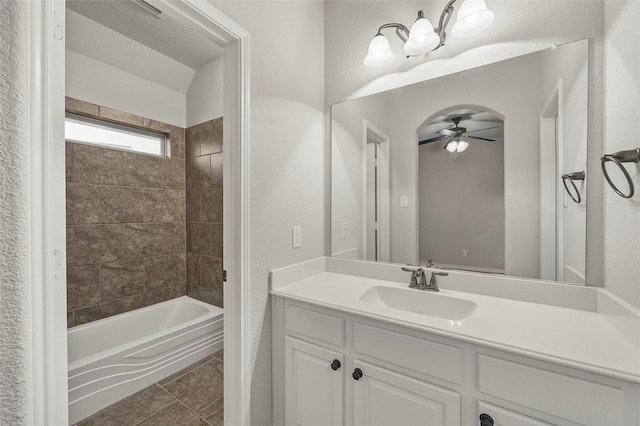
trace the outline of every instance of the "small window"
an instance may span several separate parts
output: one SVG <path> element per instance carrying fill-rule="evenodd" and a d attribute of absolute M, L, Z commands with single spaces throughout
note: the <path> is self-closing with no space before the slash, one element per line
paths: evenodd
<path fill-rule="evenodd" d="M 166 135 L 148 131 L 75 115 L 67 114 L 65 120 L 65 139 L 72 142 L 97 145 L 109 148 L 124 150 L 159 156 L 165 156 Z"/>

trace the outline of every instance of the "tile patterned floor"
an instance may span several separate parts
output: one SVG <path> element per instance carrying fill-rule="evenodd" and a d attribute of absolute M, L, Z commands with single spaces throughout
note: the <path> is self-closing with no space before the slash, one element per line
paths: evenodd
<path fill-rule="evenodd" d="M 150 386 L 120 401 L 77 423 L 77 426 L 223 426 L 223 349 Z"/>

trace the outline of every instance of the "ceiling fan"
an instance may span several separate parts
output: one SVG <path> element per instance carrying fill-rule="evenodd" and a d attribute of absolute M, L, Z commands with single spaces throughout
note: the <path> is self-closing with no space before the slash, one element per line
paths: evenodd
<path fill-rule="evenodd" d="M 436 132 L 440 136 L 424 140 L 418 142 L 418 145 L 447 140 L 443 148 L 452 153 L 459 153 L 463 151 L 468 147 L 468 142 L 464 139 L 474 139 L 492 142 L 496 141 L 493 139 L 485 138 L 468 134 L 466 127 L 460 127 L 459 124 L 463 117 L 452 117 L 451 120 L 454 124 L 454 128 L 442 129 Z M 498 126 L 491 127 L 482 129 L 474 130 L 476 132 L 497 128 Z"/>

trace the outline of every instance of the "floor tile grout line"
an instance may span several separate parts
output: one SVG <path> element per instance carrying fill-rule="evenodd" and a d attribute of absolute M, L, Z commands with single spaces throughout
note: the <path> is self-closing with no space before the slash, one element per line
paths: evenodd
<path fill-rule="evenodd" d="M 200 410 L 202 411 L 206 409 L 206 408 L 223 399 L 225 397 L 223 396 L 220 397 L 216 399 L 212 402 L 208 404 Z M 205 420 L 206 422 L 206 419 Z"/>
<path fill-rule="evenodd" d="M 139 424 L 166 408 L 167 407 L 163 407 L 152 413 L 135 423 L 134 424 L 133 426 L 135 426 Z M 153 383 L 155 384 L 150 386 L 157 386 L 163 391 L 167 393 L 168 393 L 168 392 L 156 383 Z M 169 393 L 169 395 L 175 399 L 175 397 L 171 394 Z"/>
<path fill-rule="evenodd" d="M 194 410 L 192 409 L 176 396 L 174 395 L 170 392 L 162 387 L 162 386 L 158 385 L 159 387 L 167 393 L 188 410 L 194 414 L 200 419 L 206 423 L 206 424 L 211 426 L 211 424 Z M 203 409 L 209 405 L 208 403 Z"/>

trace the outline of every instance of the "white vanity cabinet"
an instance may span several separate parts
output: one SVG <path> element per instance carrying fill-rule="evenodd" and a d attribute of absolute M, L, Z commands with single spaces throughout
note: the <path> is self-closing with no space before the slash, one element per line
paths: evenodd
<path fill-rule="evenodd" d="M 306 426 L 316 425 L 333 426 L 343 426 L 344 370 L 341 366 L 344 362 L 343 354 L 295 339 L 290 337 L 286 337 L 286 385 L 287 415 L 287 424 Z"/>
<path fill-rule="evenodd" d="M 376 333 L 385 331 L 360 324 L 354 328 L 354 323 L 337 313 L 324 311 L 308 306 L 288 303 L 284 304 L 280 301 L 281 313 L 286 319 L 280 335 L 284 344 L 284 359 L 275 359 L 276 371 L 280 371 L 283 387 L 284 416 L 276 424 L 307 426 L 315 425 L 322 426 L 349 424 L 365 426 L 411 425 L 460 426 L 460 398 L 458 393 L 388 368 L 387 363 L 357 352 L 355 348 L 365 350 L 377 338 Z M 382 357 L 405 351 L 393 341 L 387 341 L 390 352 Z M 358 347 L 352 343 L 354 332 L 358 334 Z"/>
<path fill-rule="evenodd" d="M 480 414 L 487 414 L 495 426 L 591 425 L 606 426 L 637 426 L 640 394 L 636 384 L 501 351 L 385 321 L 273 296 L 274 356 L 273 363 L 274 385 L 274 425 L 433 426 L 466 426 L 481 425 Z"/>
<path fill-rule="evenodd" d="M 362 371 L 362 376 L 352 384 L 353 398 L 353 425 L 358 426 L 419 425 L 448 426 L 460 425 L 460 398 L 459 394 L 396 372 L 387 368 L 355 359 L 354 363 L 355 371 Z"/>

